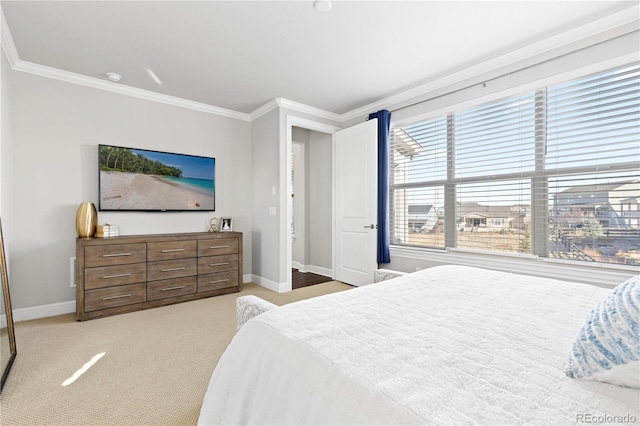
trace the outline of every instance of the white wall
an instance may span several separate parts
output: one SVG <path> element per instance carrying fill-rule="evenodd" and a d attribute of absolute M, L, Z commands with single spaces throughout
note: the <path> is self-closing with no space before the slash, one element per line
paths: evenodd
<path fill-rule="evenodd" d="M 13 118 L 13 72 L 5 56 L 3 51 L 0 55 L 1 59 L 0 74 L 1 83 L 0 86 L 0 128 L 0 215 L 4 248 L 4 253 L 7 264 L 7 274 L 9 278 L 10 295 L 11 295 L 13 286 L 10 278 L 12 269 L 10 264 L 12 243 L 12 212 L 10 207 L 12 204 L 12 178 L 11 176 L 13 168 L 12 154 L 13 150 L 12 142 L 13 138 L 13 128 L 12 124 Z M 1 303 L 0 310 L 0 327 L 6 327 L 5 308 L 4 303 Z"/>
<path fill-rule="evenodd" d="M 9 207 L 12 203 L 11 178 L 12 168 L 12 144 L 13 130 L 12 126 L 13 116 L 13 72 L 5 56 L 3 51 L 0 55 L 2 61 L 0 70 L 1 84 L 0 88 L 1 96 L 0 112 L 1 116 L 0 123 L 0 217 L 2 220 L 5 241 L 10 235 L 11 211 Z"/>
<path fill-rule="evenodd" d="M 278 108 L 251 122 L 252 135 L 253 181 L 252 231 L 253 281 L 273 290 L 278 290 L 283 281 L 280 272 L 281 267 L 280 263 L 285 261 L 279 257 L 280 233 L 280 215 L 279 198 L 281 193 L 279 168 L 281 163 L 279 145 L 280 129 Z M 270 215 L 270 208 L 275 209 L 275 216 Z"/>
<path fill-rule="evenodd" d="M 332 247 L 333 235 L 332 231 L 333 203 L 332 135 L 310 130 L 309 135 L 307 160 L 308 182 L 308 210 L 309 262 L 312 272 L 320 273 L 332 269 Z"/>
<path fill-rule="evenodd" d="M 292 220 L 293 221 L 292 250 L 292 266 L 301 268 L 301 272 L 307 272 L 306 266 L 309 262 L 307 242 L 308 224 L 307 218 L 309 214 L 308 208 L 307 197 L 308 190 L 306 179 L 306 165 L 307 151 L 306 144 L 294 136 L 292 148 L 292 168 L 293 172 L 292 176 L 293 186 L 293 206 L 294 212 Z"/>
<path fill-rule="evenodd" d="M 216 212 L 155 213 L 99 212 L 99 223 L 107 222 L 119 225 L 121 235 L 206 231 L 209 218 L 213 216 L 234 216 L 234 230 L 244 232 L 244 273 L 250 273 L 252 263 L 251 218 L 252 192 L 251 169 L 251 130 L 248 122 L 227 118 L 104 91 L 20 72 L 13 72 L 13 172 L 8 174 L 2 169 L 2 177 L 10 179 L 13 198 L 10 208 L 12 214 L 11 277 L 13 307 L 17 309 L 74 301 L 76 291 L 70 287 L 69 257 L 75 256 L 75 214 L 79 203 L 85 201 L 98 203 L 98 143 L 216 157 Z"/>

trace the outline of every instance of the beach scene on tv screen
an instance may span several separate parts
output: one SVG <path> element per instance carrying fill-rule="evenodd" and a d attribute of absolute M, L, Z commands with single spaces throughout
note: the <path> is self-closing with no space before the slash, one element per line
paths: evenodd
<path fill-rule="evenodd" d="M 100 167 L 100 210 L 191 210 L 214 211 L 215 184 L 214 179 L 215 159 L 211 158 L 101 145 L 99 149 Z"/>

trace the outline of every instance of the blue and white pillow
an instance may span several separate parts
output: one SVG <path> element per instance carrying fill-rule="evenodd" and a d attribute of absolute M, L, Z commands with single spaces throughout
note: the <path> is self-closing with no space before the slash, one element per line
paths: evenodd
<path fill-rule="evenodd" d="M 568 377 L 594 380 L 627 387 L 640 388 L 640 275 L 631 278 L 618 286 L 589 313 L 574 342 L 565 366 L 565 370 Z"/>

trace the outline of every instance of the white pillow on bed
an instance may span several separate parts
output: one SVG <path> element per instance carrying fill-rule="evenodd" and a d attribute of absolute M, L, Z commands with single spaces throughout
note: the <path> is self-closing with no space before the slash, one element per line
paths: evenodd
<path fill-rule="evenodd" d="M 598 381 L 627 387 L 640 388 L 640 275 L 631 278 L 618 286 L 589 313 L 574 342 L 565 366 L 566 375 L 573 378 L 579 378 Z"/>

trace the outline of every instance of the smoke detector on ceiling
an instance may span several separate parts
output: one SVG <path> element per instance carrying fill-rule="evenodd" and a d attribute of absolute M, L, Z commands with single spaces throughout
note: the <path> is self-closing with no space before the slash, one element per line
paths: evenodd
<path fill-rule="evenodd" d="M 325 12 L 329 11 L 332 7 L 332 5 L 331 1 L 327 0 L 315 0 L 313 4 L 314 7 L 317 11 L 321 12 Z"/>
<path fill-rule="evenodd" d="M 105 74 L 110 81 L 114 82 L 118 82 L 121 80 L 122 76 L 116 73 L 112 73 L 110 72 Z"/>

